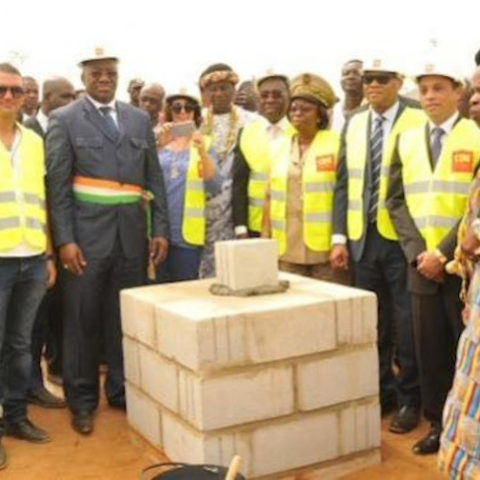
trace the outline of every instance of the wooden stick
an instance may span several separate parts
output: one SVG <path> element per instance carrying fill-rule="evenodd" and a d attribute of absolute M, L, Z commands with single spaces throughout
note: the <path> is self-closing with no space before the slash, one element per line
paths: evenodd
<path fill-rule="evenodd" d="M 241 459 L 239 455 L 235 455 L 231 461 L 229 468 L 226 475 L 225 480 L 235 480 L 237 473 L 238 473 Z"/>

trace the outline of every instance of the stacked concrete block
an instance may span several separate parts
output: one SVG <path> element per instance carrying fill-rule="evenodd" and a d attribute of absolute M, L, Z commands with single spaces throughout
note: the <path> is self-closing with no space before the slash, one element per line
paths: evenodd
<path fill-rule="evenodd" d="M 376 298 L 367 292 L 281 273 L 280 278 L 291 281 L 291 287 L 286 293 L 247 298 L 214 296 L 207 292 L 213 281 L 206 280 L 126 290 L 121 294 L 127 388 L 127 414 L 131 426 L 152 443 L 160 447 L 175 462 L 228 464 L 235 453 L 242 456 L 242 473 L 249 478 L 286 478 L 292 472 L 316 469 L 320 478 L 334 478 L 379 461 L 380 427 L 376 341 Z"/>
<path fill-rule="evenodd" d="M 238 290 L 246 288 L 254 288 L 259 286 L 274 285 L 278 284 L 278 261 L 276 241 L 269 239 L 248 239 L 246 240 L 239 240 L 216 242 L 215 247 L 215 259 L 218 283 L 225 285 L 234 290 Z"/>

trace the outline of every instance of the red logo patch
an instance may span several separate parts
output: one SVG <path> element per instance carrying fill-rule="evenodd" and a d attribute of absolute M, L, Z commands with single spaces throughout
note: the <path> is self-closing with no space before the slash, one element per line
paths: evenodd
<path fill-rule="evenodd" d="M 335 155 L 326 155 L 322 156 L 317 156 L 316 159 L 316 166 L 317 172 L 328 172 L 335 171 L 336 167 L 336 160 Z"/>
<path fill-rule="evenodd" d="M 462 151 L 457 151 L 453 152 L 452 157 L 452 171 L 458 173 L 469 173 L 473 172 L 473 165 L 474 161 L 473 156 L 473 151 L 466 151 L 460 150 Z"/>

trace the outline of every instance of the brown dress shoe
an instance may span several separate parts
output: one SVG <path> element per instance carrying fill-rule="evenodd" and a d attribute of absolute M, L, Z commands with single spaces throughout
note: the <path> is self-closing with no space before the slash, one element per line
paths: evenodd
<path fill-rule="evenodd" d="M 74 430 L 83 435 L 89 435 L 93 430 L 93 413 L 86 411 L 80 411 L 75 413 L 74 412 L 71 423 Z"/>

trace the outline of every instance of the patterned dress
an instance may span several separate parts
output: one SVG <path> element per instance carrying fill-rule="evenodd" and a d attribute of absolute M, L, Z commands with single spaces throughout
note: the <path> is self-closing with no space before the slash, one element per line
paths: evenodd
<path fill-rule="evenodd" d="M 473 263 L 463 257 L 457 245 L 455 270 L 464 278 L 464 292 L 465 308 L 463 316 L 466 326 L 458 344 L 456 370 L 453 385 L 446 402 L 443 415 L 443 429 L 439 454 L 439 467 L 452 480 L 469 480 L 480 479 L 480 262 Z M 480 206 L 480 180 L 477 176 L 471 187 L 467 211 L 459 229 L 458 244 L 463 240 L 466 229 L 471 222 L 479 216 Z"/>

